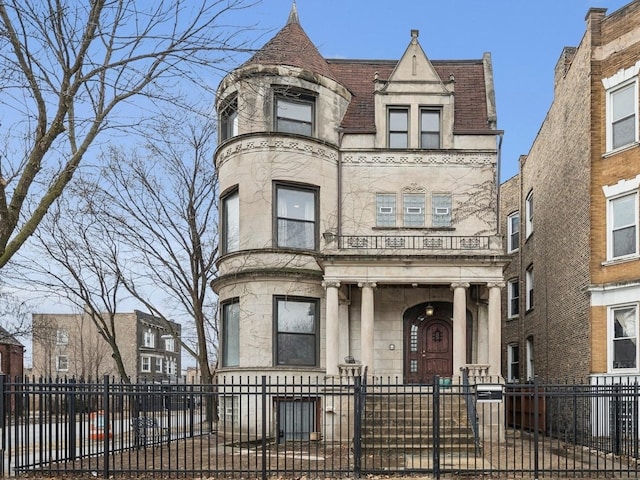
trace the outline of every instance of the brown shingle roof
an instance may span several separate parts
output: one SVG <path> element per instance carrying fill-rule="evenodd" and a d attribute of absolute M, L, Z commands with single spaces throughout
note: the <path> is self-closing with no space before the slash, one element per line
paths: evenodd
<path fill-rule="evenodd" d="M 296 8 L 294 2 L 287 24 L 249 60 L 243 66 L 255 64 L 270 65 L 287 65 L 301 68 L 337 81 L 351 91 L 353 97 L 341 124 L 345 131 L 358 132 L 375 132 L 374 89 L 373 81 L 376 72 L 381 80 L 387 80 L 397 64 L 397 60 L 327 60 L 319 52 L 302 28 L 299 22 Z M 455 110 L 454 131 L 485 131 L 489 128 L 483 60 L 463 60 L 461 61 L 433 61 L 432 64 L 442 80 L 447 82 L 452 74 L 455 78 Z"/>
<path fill-rule="evenodd" d="M 351 91 L 353 97 L 341 126 L 347 131 L 375 132 L 374 104 L 374 78 L 377 71 L 380 80 L 388 79 L 396 65 L 398 61 L 354 60 L 328 60 L 327 62 L 335 73 L 341 83 Z M 485 131 L 489 128 L 487 110 L 483 60 L 464 60 L 460 61 L 432 61 L 433 66 L 443 81 L 448 81 L 452 73 L 455 79 L 455 114 L 454 129 L 460 131 Z"/>
<path fill-rule="evenodd" d="M 336 80 L 335 75 L 316 47 L 304 31 L 299 23 L 294 3 L 293 8 L 286 25 L 250 59 L 243 66 L 255 64 L 270 65 L 287 65 L 301 68 L 324 76 Z"/>
<path fill-rule="evenodd" d="M 9 345 L 14 345 L 23 346 L 17 339 L 6 330 L 2 327 L 0 325 L 0 344 Z"/>

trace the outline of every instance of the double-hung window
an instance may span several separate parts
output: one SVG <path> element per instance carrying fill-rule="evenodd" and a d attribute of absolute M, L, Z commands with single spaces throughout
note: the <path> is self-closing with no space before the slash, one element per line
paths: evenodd
<path fill-rule="evenodd" d="M 534 341 L 533 337 L 528 337 L 526 340 L 526 377 L 528 381 L 533 380 L 535 376 L 534 345 Z"/>
<path fill-rule="evenodd" d="M 431 109 L 421 109 L 420 114 L 420 148 L 425 149 L 440 149 L 440 111 Z"/>
<path fill-rule="evenodd" d="M 157 357 L 155 359 L 155 372 L 158 373 L 164 373 L 163 366 L 163 359 L 158 357 Z"/>
<path fill-rule="evenodd" d="M 238 134 L 238 112 L 237 97 L 234 96 L 232 99 L 225 103 L 219 114 L 220 122 L 220 138 L 222 142 Z"/>
<path fill-rule="evenodd" d="M 509 344 L 508 347 L 508 372 L 507 378 L 509 382 L 518 382 L 520 378 L 520 365 L 519 344 Z"/>
<path fill-rule="evenodd" d="M 638 237 L 637 233 L 638 213 L 638 196 L 636 192 L 607 200 L 608 202 L 608 258 L 612 260 L 629 256 L 636 255 L 638 251 Z"/>
<path fill-rule="evenodd" d="M 142 372 L 146 373 L 151 372 L 151 357 L 147 356 L 142 356 L 140 357 L 141 365 L 141 372 Z"/>
<path fill-rule="evenodd" d="M 68 360 L 68 356 L 66 355 L 58 355 L 56 359 L 56 370 L 59 371 L 68 371 L 69 367 Z"/>
<path fill-rule="evenodd" d="M 69 341 L 69 335 L 66 329 L 62 328 L 58 328 L 56 334 L 56 344 L 59 346 L 64 346 L 68 345 Z"/>
<path fill-rule="evenodd" d="M 638 83 L 637 78 L 640 71 L 640 61 L 628 68 L 620 70 L 610 77 L 601 79 L 606 90 L 606 151 L 612 151 L 638 142 Z"/>
<path fill-rule="evenodd" d="M 239 250 L 239 193 L 237 189 L 223 197 L 222 202 L 222 254 L 233 252 Z"/>
<path fill-rule="evenodd" d="M 275 365 L 318 366 L 318 351 L 319 303 L 317 299 L 294 297 L 283 297 L 279 296 L 274 298 L 275 340 Z"/>
<path fill-rule="evenodd" d="M 239 366 L 239 347 L 240 343 L 239 328 L 239 301 L 236 299 L 222 305 L 222 366 L 226 367 Z"/>
<path fill-rule="evenodd" d="M 276 123 L 275 127 L 276 131 L 297 134 L 301 135 L 312 136 L 314 131 L 315 98 L 311 96 L 302 94 L 297 94 L 294 90 L 275 94 L 275 111 Z"/>
<path fill-rule="evenodd" d="M 636 369 L 638 364 L 638 324 L 637 305 L 611 307 L 609 311 L 610 319 L 611 344 L 610 363 L 612 370 L 621 370 Z"/>
<path fill-rule="evenodd" d="M 432 194 L 432 227 L 450 227 L 452 223 L 452 195 L 447 193 Z"/>
<path fill-rule="evenodd" d="M 525 212 L 526 216 L 525 220 L 526 238 L 528 238 L 533 232 L 533 192 L 529 192 L 526 198 L 525 203 Z"/>
<path fill-rule="evenodd" d="M 314 188 L 276 184 L 275 215 L 276 223 L 275 227 L 276 235 L 276 245 L 280 247 L 312 250 L 317 248 L 317 212 L 316 208 L 318 190 Z"/>
<path fill-rule="evenodd" d="M 519 246 L 520 217 L 519 212 L 514 212 L 508 216 L 507 223 L 507 231 L 508 253 L 510 253 L 518 250 Z"/>
<path fill-rule="evenodd" d="M 390 108 L 388 111 L 388 125 L 389 139 L 388 137 L 389 148 L 394 149 L 403 149 L 408 148 L 408 142 L 409 108 Z"/>
<path fill-rule="evenodd" d="M 526 271 L 525 279 L 526 289 L 526 296 L 525 303 L 526 311 L 531 310 L 534 306 L 534 275 L 533 266 L 529 266 Z"/>
<path fill-rule="evenodd" d="M 405 227 L 424 227 L 425 223 L 425 194 L 421 193 L 403 193 L 403 218 Z"/>
<path fill-rule="evenodd" d="M 508 303 L 508 318 L 510 319 L 518 317 L 519 313 L 519 279 L 513 279 L 508 281 L 507 287 Z"/>
<path fill-rule="evenodd" d="M 376 225 L 379 227 L 392 227 L 396 226 L 396 194 L 380 193 L 376 195 Z"/>
<path fill-rule="evenodd" d="M 150 329 L 146 329 L 143 333 L 143 345 L 144 347 L 155 348 L 155 333 Z"/>

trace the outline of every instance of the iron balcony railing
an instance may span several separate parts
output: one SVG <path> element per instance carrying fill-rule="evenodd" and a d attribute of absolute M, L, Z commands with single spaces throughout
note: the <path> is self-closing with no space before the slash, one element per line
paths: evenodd
<path fill-rule="evenodd" d="M 343 235 L 337 237 L 339 249 L 360 249 L 423 250 L 433 251 L 452 250 L 489 250 L 491 236 L 438 236 L 416 235 Z"/>

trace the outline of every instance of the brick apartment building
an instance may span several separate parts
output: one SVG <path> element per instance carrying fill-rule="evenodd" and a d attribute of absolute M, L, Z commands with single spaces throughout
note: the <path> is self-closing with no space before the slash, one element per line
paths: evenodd
<path fill-rule="evenodd" d="M 0 326 L 0 374 L 2 374 L 13 377 L 17 376 L 18 377 L 22 376 L 24 371 L 24 346 L 12 335 L 5 329 Z"/>
<path fill-rule="evenodd" d="M 103 375 L 118 375 L 110 346 L 99 334 L 96 326 L 87 313 L 77 314 L 41 314 L 32 314 L 33 334 L 33 374 L 38 377 L 62 377 L 67 376 L 99 378 Z M 169 327 L 161 320 L 151 315 L 136 310 L 132 312 L 115 314 L 114 320 L 116 339 L 127 374 L 133 380 L 160 382 L 176 381 L 181 375 L 181 345 L 179 340 L 181 332 L 181 324 L 170 322 Z M 170 332 L 177 334 L 176 339 Z"/>
<path fill-rule="evenodd" d="M 503 293 L 503 370 L 510 381 L 526 381 L 537 375 L 543 378 L 591 378 L 598 382 L 622 375 L 634 377 L 640 373 L 638 316 L 640 307 L 640 252 L 638 239 L 640 172 L 638 74 L 640 70 L 640 1 L 635 1 L 609 15 L 601 8 L 591 8 L 586 15 L 586 29 L 580 45 L 563 49 L 556 67 L 554 99 L 528 155 L 521 157 L 519 174 L 502 185 L 500 214 L 512 262 L 505 270 L 506 287 Z"/>

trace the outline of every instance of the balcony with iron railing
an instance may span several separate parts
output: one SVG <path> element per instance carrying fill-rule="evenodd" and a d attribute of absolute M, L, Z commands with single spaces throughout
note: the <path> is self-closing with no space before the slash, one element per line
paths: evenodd
<path fill-rule="evenodd" d="M 337 249 L 342 250 L 382 250 L 386 251 L 411 250 L 434 253 L 465 252 L 479 252 L 486 253 L 490 251 L 498 253 L 502 250 L 501 238 L 497 236 L 457 236 L 407 235 L 344 235 L 338 236 L 325 234 L 325 240 L 337 242 Z"/>

